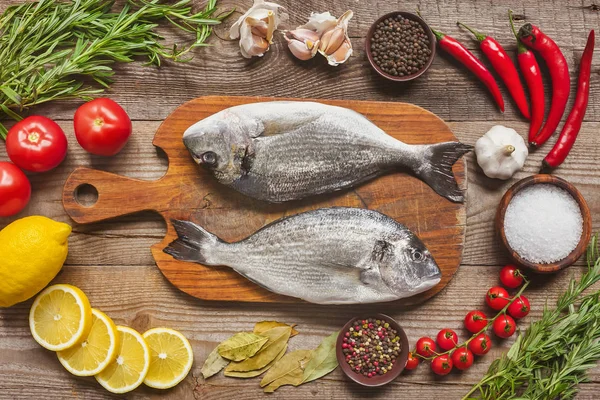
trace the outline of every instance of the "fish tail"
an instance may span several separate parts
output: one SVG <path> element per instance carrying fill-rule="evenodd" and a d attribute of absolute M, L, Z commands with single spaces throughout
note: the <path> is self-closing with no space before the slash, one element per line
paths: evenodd
<path fill-rule="evenodd" d="M 216 244 L 222 241 L 215 235 L 207 231 L 200 226 L 190 221 L 176 220 L 171 221 L 179 237 L 169 244 L 163 251 L 178 260 L 192 262 L 213 264 L 209 258 L 210 254 L 210 250 L 214 248 Z"/>
<path fill-rule="evenodd" d="M 454 202 L 464 203 L 464 193 L 459 187 L 452 170 L 452 167 L 460 157 L 472 150 L 473 146 L 468 145 L 458 142 L 446 142 L 429 146 L 425 161 L 419 170 L 414 173 L 424 181 L 435 191 L 440 195 Z"/>

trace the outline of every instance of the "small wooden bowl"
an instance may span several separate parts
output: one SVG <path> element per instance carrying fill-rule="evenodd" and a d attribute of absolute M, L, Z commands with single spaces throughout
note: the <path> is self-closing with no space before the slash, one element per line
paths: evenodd
<path fill-rule="evenodd" d="M 355 317 L 348 321 L 341 330 L 336 343 L 336 354 L 338 362 L 345 375 L 355 382 L 363 386 L 370 387 L 376 387 L 384 385 L 394 380 L 404 369 L 408 359 L 409 347 L 408 339 L 404 331 L 401 327 L 395 320 L 388 316 L 383 314 L 375 314 L 373 315 Z M 391 371 L 383 375 L 379 375 L 369 378 L 354 372 L 346 361 L 344 354 L 342 350 L 342 346 L 344 335 L 349 329 L 352 323 L 359 319 L 365 319 L 372 318 L 386 321 L 397 333 L 400 338 L 401 346 L 400 353 L 394 362 L 394 366 Z"/>
<path fill-rule="evenodd" d="M 585 252 L 591 236 L 591 228 L 592 222 L 589 208 L 584 198 L 575 186 L 563 179 L 552 175 L 544 174 L 539 174 L 524 178 L 513 185 L 505 194 L 499 204 L 496 216 L 496 228 L 500 235 L 502 242 L 508 251 L 510 256 L 516 263 L 539 273 L 553 273 L 563 269 L 573 264 Z M 504 223 L 505 215 L 508 205 L 516 193 L 525 188 L 537 184 L 550 184 L 555 185 L 569 192 L 579 205 L 581 211 L 583 222 L 583 231 L 579 242 L 577 246 L 568 256 L 561 260 L 554 263 L 546 264 L 533 263 L 524 259 L 515 251 L 510 247 L 507 239 L 505 233 Z"/>
<path fill-rule="evenodd" d="M 370 28 L 367 34 L 365 48 L 368 59 L 371 65 L 376 72 L 383 77 L 392 81 L 403 82 L 409 81 L 417 78 L 426 72 L 431 65 L 434 59 L 436 51 L 436 38 L 430 28 L 423 19 L 416 15 L 408 12 L 396 11 L 384 15 L 375 21 Z M 377 25 L 385 19 L 394 17 L 400 15 L 407 19 L 416 21 L 422 26 L 428 37 L 430 42 L 429 48 L 431 52 L 430 56 L 424 67 L 415 73 L 404 76 L 397 76 L 391 75 L 383 71 L 375 62 L 372 55 L 371 46 L 371 40 Z"/>

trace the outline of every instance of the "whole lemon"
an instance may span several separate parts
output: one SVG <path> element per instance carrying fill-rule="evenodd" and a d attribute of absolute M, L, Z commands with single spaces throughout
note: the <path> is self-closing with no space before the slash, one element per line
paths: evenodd
<path fill-rule="evenodd" d="M 67 224 L 63 223 L 41 216 L 30 216 L 13 222 L 0 231 L 0 307 L 9 307 L 17 303 L 27 300 L 43 289 L 56 275 L 60 270 L 66 259 L 68 251 L 68 238 L 71 232 L 71 227 Z"/>

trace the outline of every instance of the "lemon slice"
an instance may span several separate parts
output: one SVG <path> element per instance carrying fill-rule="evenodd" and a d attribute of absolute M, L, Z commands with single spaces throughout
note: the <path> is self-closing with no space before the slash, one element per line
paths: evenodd
<path fill-rule="evenodd" d="M 89 301 L 85 294 L 79 289 L 71 285 L 63 284 L 57 284 L 47 288 L 38 295 L 31 308 L 29 318 L 30 330 L 35 340 L 44 348 L 54 351 L 60 351 L 71 347 L 82 341 L 87 335 L 92 325 L 92 313 Z"/>
<path fill-rule="evenodd" d="M 162 389 L 168 389 L 180 383 L 188 374 L 191 369 L 193 362 L 193 353 L 192 348 L 189 342 L 181 333 L 171 329 L 165 328 L 153 328 L 142 334 L 150 349 L 150 368 L 145 380 L 144 384 L 153 388 Z"/>
<path fill-rule="evenodd" d="M 71 373 L 78 376 L 92 376 L 97 374 L 101 371 L 116 358 L 117 351 L 118 335 L 117 329 L 114 323 L 107 315 L 96 309 L 92 309 L 92 327 L 86 338 L 80 343 L 70 348 L 57 353 L 58 358 L 62 365 Z"/>
<path fill-rule="evenodd" d="M 106 389 L 111 392 L 119 394 L 131 391 L 141 385 L 147 375 L 150 363 L 150 353 L 149 348 L 141 334 L 131 328 L 122 326 L 117 326 L 117 330 L 119 334 L 117 355 L 114 361 L 109 364 L 105 369 L 95 376 L 96 380 Z"/>

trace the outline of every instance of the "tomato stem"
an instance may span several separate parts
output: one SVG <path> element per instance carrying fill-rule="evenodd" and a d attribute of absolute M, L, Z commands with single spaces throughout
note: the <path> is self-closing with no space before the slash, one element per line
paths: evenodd
<path fill-rule="evenodd" d="M 496 319 L 497 319 L 503 315 L 505 315 L 508 308 L 512 303 L 518 299 L 528 286 L 530 282 L 523 275 L 524 283 L 520 289 L 515 296 L 511 298 L 507 304 L 494 317 L 488 321 L 487 325 L 478 332 L 473 334 L 469 339 L 460 344 L 456 344 L 455 347 L 449 350 L 442 353 L 438 353 L 434 352 L 435 356 L 427 357 L 422 356 L 414 351 L 413 354 L 425 360 L 431 360 L 439 356 L 444 355 L 448 355 L 457 349 L 461 347 L 465 347 L 476 337 L 481 334 L 485 332 L 492 326 Z"/>

